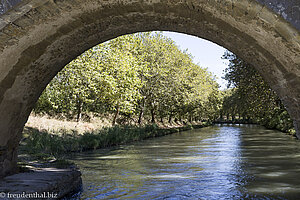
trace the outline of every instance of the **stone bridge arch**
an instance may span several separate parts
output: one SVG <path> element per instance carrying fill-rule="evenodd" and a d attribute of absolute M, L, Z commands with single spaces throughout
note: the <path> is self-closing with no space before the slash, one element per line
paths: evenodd
<path fill-rule="evenodd" d="M 254 65 L 277 93 L 287 108 L 294 121 L 298 138 L 300 134 L 300 34 L 297 28 L 299 24 L 296 18 L 290 18 L 286 20 L 257 1 L 251 0 L 108 0 L 104 1 L 86 0 L 23 0 L 20 4 L 0 17 L 0 157 L 0 177 L 16 172 L 16 165 L 17 149 L 23 127 L 35 103 L 43 90 L 50 81 L 66 64 L 86 50 L 100 43 L 124 34 L 144 31 L 165 30 L 184 33 L 200 37 L 214 42 L 232 51 L 245 60 Z"/>

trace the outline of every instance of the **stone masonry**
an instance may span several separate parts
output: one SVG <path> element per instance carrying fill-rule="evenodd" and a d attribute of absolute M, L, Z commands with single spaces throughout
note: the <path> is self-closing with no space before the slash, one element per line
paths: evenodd
<path fill-rule="evenodd" d="M 285 105 L 294 121 L 298 138 L 300 135 L 300 62 L 299 0 L 154 0 L 108 0 L 104 1 L 86 0 L 24 0 L 0 16 L 0 158 L 0 178 L 16 171 L 16 151 L 23 127 L 35 103 L 43 90 L 50 81 L 66 64 L 86 50 L 100 43 L 124 34 L 143 31 L 166 30 L 184 33 L 200 37 L 214 42 L 230 50 L 246 61 L 253 64 L 279 96 Z"/>

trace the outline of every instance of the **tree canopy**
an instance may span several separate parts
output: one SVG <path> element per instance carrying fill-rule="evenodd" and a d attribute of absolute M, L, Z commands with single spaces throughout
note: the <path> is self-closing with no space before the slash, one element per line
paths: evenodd
<path fill-rule="evenodd" d="M 113 125 L 121 117 L 126 120 L 130 119 L 141 124 L 145 120 L 153 123 L 159 120 L 163 122 L 165 118 L 169 121 L 175 120 L 188 121 L 206 119 L 212 119 L 218 116 L 220 93 L 218 89 L 218 85 L 214 79 L 213 75 L 205 69 L 194 63 L 192 56 L 185 51 L 181 51 L 175 42 L 159 33 L 148 32 L 122 36 L 94 47 L 81 55 L 66 66 L 51 82 L 45 90 L 39 100 L 35 109 L 36 112 L 44 112 L 50 114 L 64 114 L 70 118 L 77 118 L 79 121 L 82 113 L 109 113 L 113 114 Z"/>
<path fill-rule="evenodd" d="M 109 115 L 113 125 L 117 123 L 128 123 L 132 122 L 136 124 L 179 121 L 184 123 L 193 121 L 206 120 L 216 121 L 218 119 L 231 118 L 232 122 L 237 118 L 250 122 L 256 122 L 271 128 L 276 128 L 288 132 L 292 127 L 292 121 L 279 98 L 253 67 L 232 53 L 226 51 L 223 58 L 229 60 L 229 65 L 225 72 L 225 78 L 228 82 L 229 89 L 221 91 L 212 74 L 205 69 L 194 63 L 192 55 L 182 50 L 169 38 L 158 32 L 146 32 L 122 36 L 96 46 L 88 50 L 71 62 L 52 80 L 43 93 L 38 102 L 34 111 L 46 113 L 53 115 L 62 114 L 71 119 L 75 118 L 80 121 L 82 113 L 88 114 L 92 113 Z"/>
<path fill-rule="evenodd" d="M 225 72 L 225 78 L 228 82 L 228 86 L 234 86 L 230 90 L 226 91 L 223 101 L 222 114 L 233 117 L 233 119 L 237 116 L 259 123 L 269 128 L 275 128 L 286 132 L 291 130 L 293 126 L 292 121 L 287 111 L 277 95 L 269 86 L 251 64 L 245 62 L 234 54 L 226 51 L 223 58 L 229 60 L 229 65 Z"/>

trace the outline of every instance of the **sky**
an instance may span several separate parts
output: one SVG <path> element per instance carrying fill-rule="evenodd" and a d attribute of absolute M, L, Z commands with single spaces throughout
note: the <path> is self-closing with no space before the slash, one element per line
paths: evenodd
<path fill-rule="evenodd" d="M 194 58 L 194 63 L 198 64 L 202 67 L 207 68 L 211 72 L 217 77 L 216 81 L 218 82 L 221 87 L 221 89 L 225 89 L 227 81 L 226 81 L 220 77 L 224 77 L 224 69 L 227 67 L 228 63 L 227 61 L 221 58 L 224 53 L 226 49 L 214 43 L 197 37 L 179 33 L 163 31 L 163 35 L 169 37 L 175 41 L 178 46 L 183 50 L 188 49 L 188 52 L 192 54 Z"/>

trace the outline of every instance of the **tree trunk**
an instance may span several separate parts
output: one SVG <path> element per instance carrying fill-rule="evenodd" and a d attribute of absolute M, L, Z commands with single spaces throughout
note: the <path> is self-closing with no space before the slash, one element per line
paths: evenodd
<path fill-rule="evenodd" d="M 223 119 L 223 113 L 222 114 L 221 112 L 219 117 L 221 122 Z"/>
<path fill-rule="evenodd" d="M 78 101 L 77 106 L 77 116 L 76 119 L 78 123 L 81 119 L 82 115 L 82 104 L 84 104 L 80 101 Z"/>
<path fill-rule="evenodd" d="M 140 108 L 141 108 L 139 116 L 138 123 L 140 126 L 142 123 L 144 111 L 145 103 L 143 100 L 143 102 Z"/>
<path fill-rule="evenodd" d="M 182 118 L 180 114 L 179 117 L 179 121 L 182 125 Z"/>
<path fill-rule="evenodd" d="M 117 118 L 119 114 L 119 105 L 117 105 L 115 114 L 113 120 L 112 125 L 113 127 L 116 123 Z"/>
<path fill-rule="evenodd" d="M 169 118 L 168 122 L 169 122 L 170 125 L 172 121 L 172 116 L 170 114 Z"/>
<path fill-rule="evenodd" d="M 189 122 L 192 123 L 192 118 L 193 118 L 191 113 L 189 116 Z"/>
<path fill-rule="evenodd" d="M 155 123 L 155 111 L 153 107 L 151 110 L 151 123 Z"/>
<path fill-rule="evenodd" d="M 142 124 L 142 120 L 144 111 L 142 108 L 139 115 L 138 124 L 141 125 Z"/>

